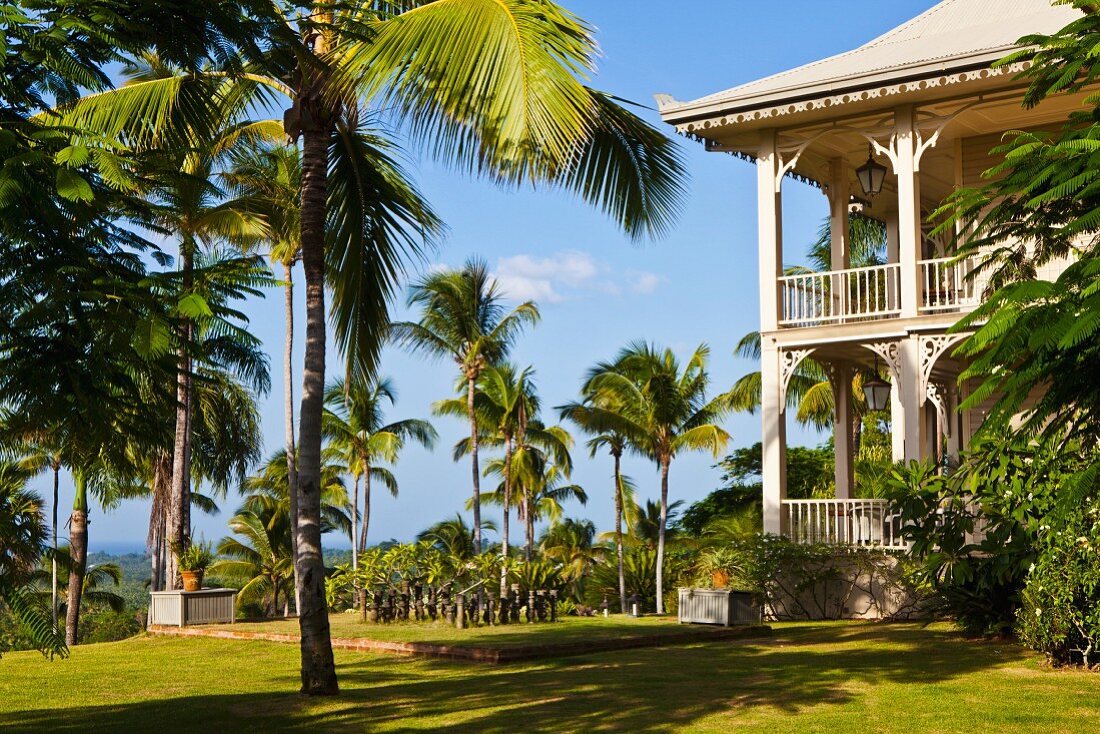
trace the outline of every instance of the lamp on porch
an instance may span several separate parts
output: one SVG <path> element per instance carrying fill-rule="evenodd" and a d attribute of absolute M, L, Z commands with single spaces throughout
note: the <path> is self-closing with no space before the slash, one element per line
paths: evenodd
<path fill-rule="evenodd" d="M 874 158 L 873 146 L 869 143 L 869 153 L 867 162 L 856 169 L 856 175 L 863 191 L 868 197 L 873 197 L 881 192 L 887 171 L 886 167 L 878 163 Z"/>
<path fill-rule="evenodd" d="M 870 411 L 881 411 L 886 409 L 889 400 L 891 389 L 891 385 L 880 378 L 878 367 L 878 361 L 876 357 L 875 370 L 873 376 L 868 380 L 864 381 L 863 388 L 865 398 L 867 406 Z"/>

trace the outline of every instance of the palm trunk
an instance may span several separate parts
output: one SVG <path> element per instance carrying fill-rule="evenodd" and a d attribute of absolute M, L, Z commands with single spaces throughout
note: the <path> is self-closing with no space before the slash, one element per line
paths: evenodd
<path fill-rule="evenodd" d="M 285 324 L 284 357 L 284 424 L 290 509 L 292 558 L 297 559 L 297 534 L 298 512 L 296 449 L 294 421 L 293 360 L 294 329 L 293 278 L 292 265 L 284 263 Z M 300 609 L 300 588 L 298 568 L 295 562 L 293 571 L 294 585 L 295 610 Z"/>
<path fill-rule="evenodd" d="M 76 478 L 76 495 L 70 522 L 70 545 L 71 563 L 67 602 L 66 627 L 66 644 L 71 647 L 77 643 L 78 636 L 80 608 L 86 564 L 88 541 L 87 516 L 88 510 L 86 489 L 83 480 Z"/>
<path fill-rule="evenodd" d="M 480 554 L 482 549 L 481 509 L 480 504 L 480 485 L 478 429 L 475 413 L 476 376 L 468 374 L 467 379 L 467 411 L 470 425 L 471 437 L 470 449 L 471 457 L 473 494 L 472 494 L 474 546 L 475 554 Z"/>
<path fill-rule="evenodd" d="M 189 353 L 192 332 L 190 322 L 185 319 L 180 331 L 182 344 L 177 356 L 176 412 L 171 486 L 168 515 L 168 543 L 172 550 L 165 581 L 167 589 L 175 589 L 178 572 L 177 555 L 186 549 L 189 544 L 190 478 L 190 429 L 191 361 Z M 180 252 L 183 277 L 182 288 L 184 293 L 189 293 L 192 287 L 193 247 L 186 241 L 181 244 Z"/>
<path fill-rule="evenodd" d="M 352 567 L 353 571 L 358 569 L 358 548 L 359 510 L 358 506 L 359 490 L 359 477 L 357 473 L 353 477 L 353 510 L 351 540 L 352 548 Z"/>
<path fill-rule="evenodd" d="M 371 469 L 369 461 L 365 461 L 363 503 L 363 510 L 361 528 L 359 538 L 359 551 L 360 555 L 365 552 L 366 548 L 371 506 L 370 504 L 371 496 L 371 478 L 370 473 Z"/>
<path fill-rule="evenodd" d="M 663 585 L 663 567 L 668 506 L 668 477 L 671 457 L 663 456 L 660 461 L 661 481 L 660 515 L 656 567 L 656 589 L 657 593 L 656 604 L 656 610 L 658 614 L 664 614 Z"/>
<path fill-rule="evenodd" d="M 620 604 L 620 611 L 626 614 L 626 592 L 624 566 L 624 558 L 622 524 L 623 514 L 623 498 L 621 468 L 621 452 L 617 450 L 613 452 L 614 462 L 615 498 L 615 536 Z"/>
<path fill-rule="evenodd" d="M 52 465 L 53 475 L 52 526 L 52 542 L 53 556 L 51 562 L 51 602 L 52 622 L 54 630 L 58 630 L 58 584 L 57 565 L 58 535 L 57 531 L 58 525 L 59 477 L 60 464 L 55 460 Z"/>
<path fill-rule="evenodd" d="M 301 692 L 311 695 L 331 695 L 339 692 L 333 656 L 324 585 L 325 571 L 321 543 L 320 509 L 321 429 L 325 372 L 326 327 L 325 286 L 325 228 L 328 151 L 331 124 L 321 124 L 326 110 L 314 103 L 313 125 L 303 133 L 303 170 L 301 200 L 301 238 L 306 294 L 306 338 L 301 405 L 298 488 L 297 568 L 300 580 Z"/>
<path fill-rule="evenodd" d="M 511 467 L 513 452 L 512 436 L 507 434 L 505 438 L 504 482 L 502 537 L 502 557 L 504 561 L 501 569 L 500 596 L 505 597 L 508 591 L 507 576 L 507 559 L 509 558 L 510 544 L 509 538 L 510 526 L 511 480 Z"/>
<path fill-rule="evenodd" d="M 524 497 L 525 507 L 525 559 L 531 562 L 533 555 L 534 527 L 533 509 L 533 501 L 529 490 L 527 490 Z"/>

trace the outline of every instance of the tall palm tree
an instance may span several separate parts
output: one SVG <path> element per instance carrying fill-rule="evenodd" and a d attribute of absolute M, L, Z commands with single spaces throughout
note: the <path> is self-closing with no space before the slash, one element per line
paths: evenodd
<path fill-rule="evenodd" d="M 533 380 L 534 370 L 530 367 L 520 370 L 510 363 L 505 362 L 498 365 L 490 365 L 482 370 L 475 397 L 475 410 L 479 417 L 479 445 L 503 446 L 503 491 L 501 556 L 510 557 L 510 520 L 513 497 L 512 465 L 515 451 L 526 444 L 529 425 L 540 409 L 540 402 Z M 433 407 L 435 414 L 466 417 L 468 408 L 467 400 L 456 398 L 436 402 Z M 459 442 L 455 449 L 455 460 L 469 453 L 471 442 L 467 438 Z M 505 563 L 501 569 L 501 595 L 505 593 L 507 585 L 507 571 Z"/>
<path fill-rule="evenodd" d="M 602 407 L 610 411 L 614 405 L 606 402 L 610 396 L 590 393 L 585 395 L 582 402 L 567 404 L 559 407 L 562 419 L 570 419 L 588 434 L 595 434 L 587 443 L 591 457 L 595 457 L 598 452 L 605 449 L 613 459 L 613 494 L 615 506 L 614 541 L 615 545 L 621 611 L 626 609 L 626 585 L 624 565 L 623 519 L 628 502 L 633 508 L 633 488 L 621 472 L 621 459 L 628 446 L 626 437 L 606 427 L 602 420 L 604 412 L 589 410 L 589 404 L 605 403 Z"/>
<path fill-rule="evenodd" d="M 729 434 L 716 423 L 730 409 L 727 395 L 708 400 L 706 393 L 709 380 L 706 368 L 710 350 L 704 345 L 699 346 L 683 366 L 670 349 L 660 350 L 646 343 L 633 343 L 624 348 L 613 362 L 599 365 L 592 370 L 584 392 L 594 397 L 586 407 L 600 423 L 624 436 L 634 451 L 652 460 L 658 465 L 661 480 L 660 515 L 656 577 L 658 614 L 664 612 L 663 568 L 667 523 L 670 465 L 676 456 L 686 451 L 707 450 L 716 458 L 729 441 Z"/>
<path fill-rule="evenodd" d="M 533 183 L 566 188 L 612 215 L 632 237 L 663 232 L 680 207 L 684 166 L 672 142 L 608 96 L 584 84 L 598 51 L 590 26 L 549 0 L 480 0 L 345 4 L 330 0 L 315 0 L 301 6 L 298 16 L 268 25 L 267 52 L 246 60 L 246 75 L 215 72 L 164 88 L 159 104 L 147 105 L 154 92 L 150 87 L 112 104 L 89 104 L 64 120 L 93 130 L 154 129 L 167 118 L 179 93 L 194 95 L 214 78 L 237 87 L 287 95 L 291 103 L 283 122 L 289 137 L 302 139 L 303 165 L 301 237 L 306 286 L 307 335 L 301 411 L 299 470 L 300 493 L 299 566 L 312 581 L 302 599 L 302 690 L 313 695 L 338 692 L 329 638 L 323 583 L 323 563 L 316 526 L 325 364 L 326 221 L 329 213 L 329 171 L 336 172 L 345 152 L 333 142 L 334 133 L 350 114 L 372 105 L 394 116 L 398 125 L 442 159 L 505 184 Z M 373 373 L 388 320 L 387 299 L 398 279 L 406 248 L 393 237 L 373 238 L 371 259 L 355 243 L 327 251 L 333 275 L 336 336 L 356 368 L 366 374 Z M 379 278 L 344 288 L 361 272 L 355 262 L 374 264 L 380 254 L 386 263 Z M 387 196 L 334 199 L 337 207 L 375 206 Z M 216 96 L 239 105 L 244 93 Z"/>
<path fill-rule="evenodd" d="M 513 481 L 520 490 L 522 498 L 517 512 L 525 524 L 525 560 L 530 561 L 533 556 L 535 540 L 535 523 L 545 519 L 555 523 L 562 517 L 564 510 L 562 503 L 568 500 L 575 500 L 583 505 L 587 503 L 587 494 L 581 486 L 569 482 L 572 464 L 559 464 L 543 450 L 529 444 L 513 457 Z M 503 501 L 503 481 L 494 492 L 486 493 L 484 501 L 499 506 Z M 503 477 L 503 461 L 495 458 L 486 466 L 486 473 Z"/>
<path fill-rule="evenodd" d="M 470 258 L 461 270 L 436 272 L 425 276 L 411 287 L 408 304 L 420 309 L 420 321 L 395 323 L 390 328 L 398 341 L 415 352 L 421 352 L 437 357 L 450 357 L 458 367 L 466 395 L 466 415 L 469 425 L 469 450 L 472 468 L 472 501 L 475 551 L 480 554 L 482 548 L 479 449 L 480 430 L 476 405 L 477 385 L 483 371 L 492 364 L 503 360 L 523 329 L 538 322 L 539 312 L 536 305 L 529 300 L 507 311 L 498 283 L 491 277 L 485 262 Z"/>
<path fill-rule="evenodd" d="M 379 464 L 396 462 L 407 441 L 414 441 L 429 449 L 434 446 L 438 434 L 428 421 L 416 419 L 407 419 L 386 423 L 384 413 L 387 403 L 392 407 L 396 401 L 396 391 L 389 378 L 365 381 L 355 378 L 350 382 L 339 380 L 332 382 L 326 390 L 323 429 L 331 449 L 340 454 L 353 478 L 353 523 L 357 523 L 360 516 L 358 505 L 359 480 L 363 479 L 363 508 L 360 533 L 353 533 L 353 568 L 357 568 L 357 555 L 365 551 L 369 523 L 372 478 L 381 481 L 395 498 L 398 493 L 398 483 L 392 472 Z"/>
<path fill-rule="evenodd" d="M 284 338 L 283 361 L 284 402 L 284 446 L 286 453 L 291 509 L 290 513 L 292 557 L 297 557 L 297 473 L 295 427 L 293 351 L 294 347 L 294 268 L 301 256 L 300 198 L 301 194 L 301 153 L 297 146 L 276 144 L 257 141 L 252 144 L 236 146 L 229 150 L 229 167 L 221 175 L 240 207 L 260 214 L 266 223 L 266 232 L 261 246 L 266 247 L 272 263 L 282 268 L 284 295 Z M 294 565 L 296 609 L 301 605 L 296 596 L 299 588 L 297 565 Z"/>

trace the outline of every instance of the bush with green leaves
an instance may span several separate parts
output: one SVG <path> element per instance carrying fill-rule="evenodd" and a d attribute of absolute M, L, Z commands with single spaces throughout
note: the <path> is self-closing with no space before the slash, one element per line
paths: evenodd
<path fill-rule="evenodd" d="M 1100 664 L 1100 502 L 1093 501 L 1087 508 L 1075 511 L 1059 529 L 1043 525 L 1038 557 L 1028 574 L 1022 594 L 1022 604 L 1017 611 L 1016 630 L 1021 642 L 1031 648 L 1043 652 L 1053 665 L 1082 665 L 1091 668 Z"/>
<path fill-rule="evenodd" d="M 210 543 L 206 543 L 196 542 L 187 547 L 183 552 L 177 554 L 179 571 L 204 571 L 216 560 Z"/>
<path fill-rule="evenodd" d="M 1044 533 L 1058 532 L 1065 522 L 1064 499 L 1069 494 L 1083 491 L 1082 478 L 1094 475 L 1083 470 L 1093 461 L 1087 445 L 1079 441 L 1040 442 L 1008 437 L 988 437 L 977 439 L 953 473 L 944 475 L 929 463 L 899 466 L 892 472 L 888 497 L 902 517 L 902 532 L 912 543 L 912 557 L 920 563 L 922 580 L 932 592 L 930 611 L 955 620 L 968 634 L 1003 635 L 1012 632 L 1028 572 L 1037 561 Z"/>

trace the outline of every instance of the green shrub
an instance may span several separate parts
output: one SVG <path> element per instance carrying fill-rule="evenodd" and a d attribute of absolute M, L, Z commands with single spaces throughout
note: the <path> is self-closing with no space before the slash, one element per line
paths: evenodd
<path fill-rule="evenodd" d="M 1045 654 L 1053 665 L 1083 665 L 1090 668 L 1100 663 L 1100 516 L 1100 505 L 1094 505 L 1086 512 L 1076 511 L 1060 530 L 1046 529 L 1042 537 L 1039 556 L 1028 575 L 1022 596 L 1023 602 L 1017 614 L 1016 630 L 1022 643 Z"/>
<path fill-rule="evenodd" d="M 178 553 L 178 566 L 181 571 L 203 571 L 216 560 L 210 543 L 203 543 L 197 542 L 191 544 L 188 548 L 181 553 Z"/>
<path fill-rule="evenodd" d="M 105 611 L 91 614 L 82 614 L 80 622 L 80 644 L 112 642 L 129 638 L 139 634 L 143 631 L 143 621 L 139 615 L 132 612 Z"/>

